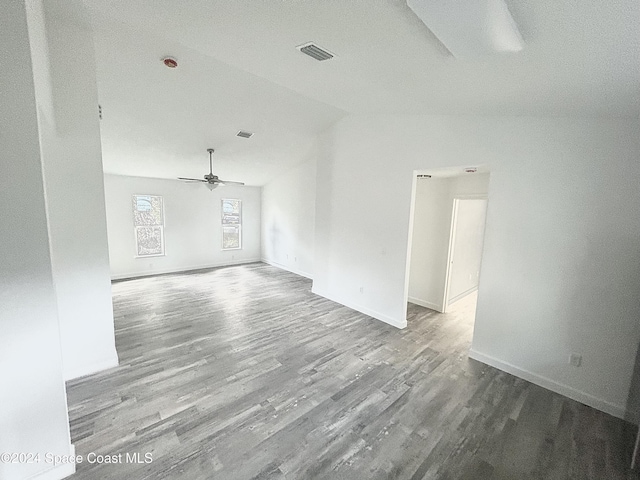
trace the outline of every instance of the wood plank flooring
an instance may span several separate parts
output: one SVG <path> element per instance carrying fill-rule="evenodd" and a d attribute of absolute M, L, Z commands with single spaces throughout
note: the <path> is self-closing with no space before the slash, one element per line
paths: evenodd
<path fill-rule="evenodd" d="M 628 470 L 635 432 L 631 425 L 505 373 L 466 358 L 472 333 L 475 303 L 472 297 L 462 300 L 447 315 L 409 304 L 408 328 L 399 330 L 310 293 L 311 281 L 261 263 L 131 280 L 112 284 L 120 367 L 67 383 L 72 438 L 77 454 L 85 456 L 72 479 L 352 479 L 498 479 L 636 479 Z M 89 463 L 89 453 L 108 455 L 119 463 Z M 151 454 L 152 463 L 144 463 L 146 454 Z"/>

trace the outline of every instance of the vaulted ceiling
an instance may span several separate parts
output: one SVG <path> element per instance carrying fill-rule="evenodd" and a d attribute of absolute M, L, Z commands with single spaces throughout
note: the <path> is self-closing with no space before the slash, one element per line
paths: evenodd
<path fill-rule="evenodd" d="M 208 169 L 207 147 L 215 147 L 214 172 L 223 178 L 260 186 L 282 171 L 304 161 L 312 150 L 316 136 L 345 115 L 392 113 L 417 114 L 639 116 L 640 106 L 640 3 L 635 0 L 507 0 L 508 6 L 524 37 L 525 47 L 521 52 L 466 60 L 454 58 L 402 0 L 155 0 L 85 0 L 95 32 L 98 90 L 105 117 L 101 123 L 105 172 L 155 177 L 202 176 Z M 302 54 L 294 47 L 312 40 L 337 56 L 321 63 Z M 180 62 L 177 69 L 166 69 L 160 59 L 169 54 Z M 234 136 L 241 129 L 256 133 L 250 140 Z"/>

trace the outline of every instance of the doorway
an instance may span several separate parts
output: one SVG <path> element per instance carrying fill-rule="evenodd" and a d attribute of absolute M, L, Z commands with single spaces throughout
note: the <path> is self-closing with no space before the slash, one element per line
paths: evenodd
<path fill-rule="evenodd" d="M 487 197 L 482 195 L 477 197 L 458 197 L 453 199 L 451 230 L 445 284 L 445 292 L 443 300 L 444 312 L 454 303 L 471 294 L 477 290 L 479 283 L 487 205 Z"/>
<path fill-rule="evenodd" d="M 447 312 L 447 307 L 476 291 L 479 284 L 485 222 L 488 203 L 489 169 L 480 167 L 473 168 L 456 167 L 436 170 L 414 171 L 414 184 L 412 200 L 406 280 L 407 301 L 443 313 Z"/>

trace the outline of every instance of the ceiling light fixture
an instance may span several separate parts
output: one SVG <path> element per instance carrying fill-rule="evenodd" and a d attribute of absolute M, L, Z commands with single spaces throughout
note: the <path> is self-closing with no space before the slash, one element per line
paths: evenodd
<path fill-rule="evenodd" d="M 524 42 L 515 21 L 511 15 L 504 0 L 476 0 L 472 2 L 465 0 L 434 1 L 430 0 L 407 0 L 407 4 L 421 20 L 456 58 L 472 58 L 504 52 L 518 52 L 524 48 Z"/>

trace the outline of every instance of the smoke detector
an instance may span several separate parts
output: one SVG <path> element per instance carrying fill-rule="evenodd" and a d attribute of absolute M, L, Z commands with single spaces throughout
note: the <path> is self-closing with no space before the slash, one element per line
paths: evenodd
<path fill-rule="evenodd" d="M 178 65 L 177 61 L 175 58 L 171 57 L 164 57 L 162 60 L 165 66 L 166 66 L 169 68 L 176 68 Z"/>

